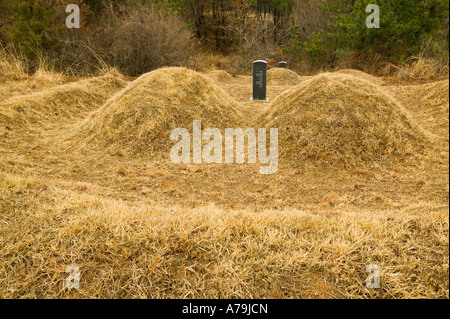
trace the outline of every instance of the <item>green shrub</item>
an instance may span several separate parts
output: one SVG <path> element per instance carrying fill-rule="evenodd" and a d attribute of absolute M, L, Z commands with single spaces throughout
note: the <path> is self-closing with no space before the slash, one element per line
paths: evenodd
<path fill-rule="evenodd" d="M 448 41 L 443 38 L 443 23 L 449 13 L 449 3 L 445 0 L 419 0 L 415 1 L 401 0 L 322 0 L 321 8 L 332 13 L 333 21 L 330 25 L 332 31 L 315 33 L 302 43 L 297 40 L 294 28 L 292 33 L 290 45 L 288 51 L 298 54 L 304 51 L 311 60 L 335 58 L 341 52 L 358 52 L 363 55 L 368 53 L 381 55 L 386 59 L 391 59 L 397 62 L 402 62 L 410 56 L 419 54 L 423 43 L 432 39 L 438 42 L 447 42 L 446 46 L 448 51 Z M 380 28 L 366 28 L 366 19 L 370 13 L 366 13 L 366 7 L 370 4 L 377 4 L 380 9 Z"/>
<path fill-rule="evenodd" d="M 16 15 L 12 24 L 6 27 L 6 33 L 11 40 L 20 50 L 24 54 L 29 58 L 34 58 L 39 50 L 48 51 L 46 50 L 55 49 L 55 44 L 64 32 L 64 28 L 57 25 L 54 19 L 56 12 L 46 5 L 43 0 L 22 0 L 18 1 L 10 0 L 5 3 Z"/>

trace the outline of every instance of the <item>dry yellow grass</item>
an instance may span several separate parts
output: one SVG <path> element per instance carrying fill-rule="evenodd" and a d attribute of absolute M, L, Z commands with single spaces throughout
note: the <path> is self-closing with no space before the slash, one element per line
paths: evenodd
<path fill-rule="evenodd" d="M 149 73 L 128 84 L 117 74 L 48 87 L 38 82 L 31 92 L 18 91 L 0 104 L 0 298 L 395 298 L 449 298 L 448 123 L 441 118 L 448 110 L 448 83 L 433 83 L 422 86 L 381 87 L 365 75 L 365 80 L 346 74 L 325 74 L 312 78 L 297 86 L 287 85 L 268 86 L 268 93 L 271 98 L 289 89 L 270 103 L 251 102 L 251 77 L 235 77 L 224 83 L 185 69 L 171 68 Z M 280 168 L 273 176 L 258 175 L 258 165 L 176 165 L 163 158 L 143 158 L 150 146 L 171 147 L 169 138 L 157 136 L 167 134 L 174 127 L 190 127 L 194 118 L 214 127 L 256 127 L 255 122 L 280 129 Z M 379 265 L 381 272 L 381 289 L 365 289 L 366 267 L 369 263 Z M 78 264 L 81 272 L 80 289 L 63 289 L 68 264 Z M 12 86 L 25 88 L 29 77 L 16 79 Z M 337 167 L 334 159 L 350 163 L 353 167 Z M 426 118 L 428 113 L 440 123 L 438 127 Z M 305 137 L 299 133 L 306 134 L 309 147 L 301 144 Z M 432 132 L 438 139 L 422 132 Z M 311 153 L 317 160 L 307 160 Z M 112 145 L 116 152 L 106 151 Z"/>
<path fill-rule="evenodd" d="M 24 64 L 24 60 L 23 60 L 17 55 L 10 52 L 0 44 L 0 81 L 7 79 L 20 79 L 26 76 L 26 68 Z"/>
<path fill-rule="evenodd" d="M 406 63 L 400 66 L 396 66 L 391 64 L 387 64 L 384 69 L 383 73 L 387 76 L 389 76 L 389 81 L 402 82 L 406 81 L 410 81 L 425 80 L 432 81 L 440 77 L 448 77 L 449 71 L 448 57 L 446 61 L 440 61 L 426 58 L 422 56 L 413 57 Z"/>
<path fill-rule="evenodd" d="M 0 298 L 68 298 L 79 297 L 102 298 L 418 298 L 448 297 L 448 215 L 438 207 L 431 207 L 419 213 L 413 206 L 409 210 L 344 212 L 322 211 L 316 213 L 294 210 L 265 210 L 257 212 L 244 209 L 221 208 L 211 204 L 193 209 L 177 206 L 131 205 L 119 200 L 109 200 L 36 179 L 25 179 L 2 173 L 0 178 L 2 210 L 0 229 L 2 249 L 0 255 Z M 67 275 L 65 268 L 69 263 L 80 266 L 81 276 L 80 289 L 69 291 L 63 288 L 63 282 Z M 365 266 L 376 263 L 381 269 L 381 289 L 369 290 L 365 288 Z M 21 198 L 23 202 L 14 201 L 12 197 Z"/>

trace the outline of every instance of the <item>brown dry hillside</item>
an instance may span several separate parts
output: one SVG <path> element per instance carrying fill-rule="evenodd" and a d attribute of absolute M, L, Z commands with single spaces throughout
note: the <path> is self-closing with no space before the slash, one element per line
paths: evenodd
<path fill-rule="evenodd" d="M 4 75 L 0 87 L 3 98 L 0 103 L 0 298 L 410 298 L 449 298 L 449 183 L 448 122 L 448 82 L 436 82 L 418 86 L 386 84 L 385 80 L 354 71 L 331 73 L 300 79 L 299 84 L 286 83 L 267 86 L 270 103 L 251 101 L 252 82 L 250 76 L 232 76 L 218 70 L 205 75 L 183 68 L 165 68 L 144 75 L 137 79 L 126 79 L 115 73 L 88 79 L 69 79 L 53 74 L 54 82 L 40 82 L 38 77 Z M 274 175 L 259 175 L 259 164 L 173 164 L 167 156 L 173 141 L 167 137 L 173 127 L 192 128 L 192 119 L 201 119 L 205 127 L 278 127 L 280 166 Z M 71 264 L 80 266 L 81 280 L 79 289 L 65 290 L 66 267 Z M 366 289 L 366 265 L 377 264 L 381 271 L 381 289 Z M 13 74 L 14 67 L 6 67 L 7 74 Z M 158 149 L 159 155 L 154 157 L 151 148 Z"/>

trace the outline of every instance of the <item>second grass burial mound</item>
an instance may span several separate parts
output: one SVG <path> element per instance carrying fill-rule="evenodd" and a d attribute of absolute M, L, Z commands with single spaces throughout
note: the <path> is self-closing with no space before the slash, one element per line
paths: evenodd
<path fill-rule="evenodd" d="M 168 153 L 173 142 L 170 138 L 171 131 L 176 128 L 185 128 L 192 132 L 193 120 L 202 120 L 202 127 L 213 127 L 218 128 L 235 127 L 239 121 L 240 106 L 221 89 L 217 87 L 211 79 L 196 72 L 185 68 L 164 68 L 143 75 L 134 81 L 126 88 L 109 101 L 89 118 L 81 127 L 82 138 L 87 142 L 114 150 L 121 150 L 131 153 L 151 154 L 156 151 L 165 149 Z"/>
<path fill-rule="evenodd" d="M 344 74 L 328 74 L 319 75 L 308 80 L 277 98 L 273 101 L 272 106 L 259 120 L 260 124 L 279 129 L 280 161 L 291 161 L 301 162 L 308 159 L 312 159 L 316 162 L 326 162 L 332 164 L 351 164 L 359 162 L 403 160 L 424 150 L 424 136 L 414 127 L 410 123 L 397 104 L 379 90 L 377 86 L 353 76 Z"/>
<path fill-rule="evenodd" d="M 232 80 L 232 76 L 228 73 L 226 71 L 220 70 L 212 70 L 208 72 L 207 71 L 206 75 L 218 83 L 228 83 Z"/>
<path fill-rule="evenodd" d="M 268 85 L 278 85 L 282 86 L 289 85 L 297 85 L 302 82 L 302 80 L 298 74 L 292 71 L 285 68 L 273 68 L 267 71 L 267 81 Z"/>

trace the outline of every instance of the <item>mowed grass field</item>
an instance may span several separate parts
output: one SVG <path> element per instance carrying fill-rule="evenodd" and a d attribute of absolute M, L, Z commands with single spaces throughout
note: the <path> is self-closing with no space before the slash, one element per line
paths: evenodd
<path fill-rule="evenodd" d="M 449 169 L 448 78 L 420 83 L 409 83 L 374 77 L 359 71 L 347 70 L 308 77 L 300 76 L 289 70 L 271 69 L 268 74 L 268 103 L 252 101 L 252 76 L 233 76 L 221 70 L 200 73 L 182 68 L 168 68 L 154 71 L 137 79 L 127 78 L 112 70 L 88 79 L 71 78 L 48 72 L 38 72 L 34 76 L 2 74 L 0 81 L 0 298 L 449 298 Z M 192 131 L 192 120 L 202 120 L 203 128 L 279 128 L 279 168 L 274 175 L 259 175 L 259 164 L 175 164 L 170 161 L 170 133 L 173 128 L 184 127 Z M 72 264 L 79 266 L 81 276 L 80 289 L 65 289 L 66 267 Z M 380 289 L 367 289 L 367 265 L 377 265 L 380 270 Z"/>

